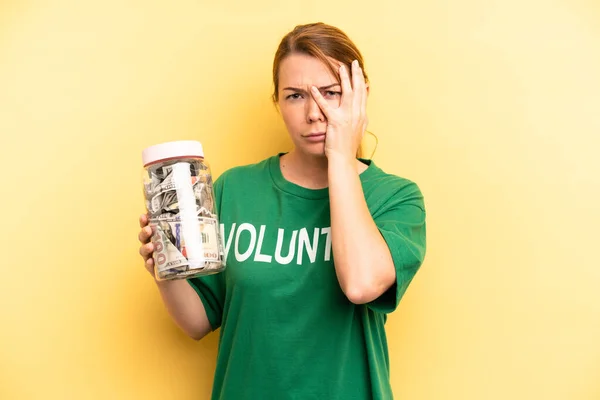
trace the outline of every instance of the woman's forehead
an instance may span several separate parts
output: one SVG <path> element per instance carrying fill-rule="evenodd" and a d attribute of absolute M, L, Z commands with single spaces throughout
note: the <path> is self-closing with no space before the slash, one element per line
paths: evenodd
<path fill-rule="evenodd" d="M 333 75 L 328 66 L 317 58 L 301 54 L 294 54 L 285 58 L 281 64 L 279 74 L 280 84 L 284 87 L 290 86 L 297 87 L 309 85 L 324 86 L 338 82 L 337 77 Z M 340 65 L 340 62 L 331 60 L 336 65 Z"/>

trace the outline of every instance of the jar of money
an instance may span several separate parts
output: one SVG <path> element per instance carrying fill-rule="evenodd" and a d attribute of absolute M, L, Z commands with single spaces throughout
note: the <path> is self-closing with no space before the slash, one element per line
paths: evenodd
<path fill-rule="evenodd" d="M 209 166 L 205 159 L 202 144 L 197 141 L 176 141 L 153 145 L 142 151 L 144 198 L 150 226 L 153 232 L 151 240 L 154 245 L 154 272 L 157 280 L 184 279 L 221 272 L 225 267 L 222 239 L 215 207 L 212 177 Z"/>

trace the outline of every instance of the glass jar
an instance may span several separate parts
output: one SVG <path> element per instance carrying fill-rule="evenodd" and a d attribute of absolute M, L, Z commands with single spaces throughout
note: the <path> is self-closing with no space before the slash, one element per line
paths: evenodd
<path fill-rule="evenodd" d="M 157 280 L 185 279 L 222 272 L 225 267 L 223 247 L 223 240 L 220 233 L 218 218 L 216 214 L 212 177 L 209 166 L 205 159 L 202 144 L 197 141 L 175 141 L 158 144 L 144 149 L 142 153 L 144 197 L 150 226 L 153 233 L 151 240 L 154 245 L 154 273 Z"/>

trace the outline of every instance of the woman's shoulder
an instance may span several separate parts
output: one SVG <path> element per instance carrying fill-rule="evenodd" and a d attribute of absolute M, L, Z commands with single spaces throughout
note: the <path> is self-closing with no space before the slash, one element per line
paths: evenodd
<path fill-rule="evenodd" d="M 271 156 L 253 163 L 250 163 L 234 166 L 227 169 L 218 177 L 217 181 L 223 182 L 228 181 L 251 181 L 256 180 L 256 178 L 269 171 L 270 164 L 276 156 Z"/>
<path fill-rule="evenodd" d="M 408 189 L 419 190 L 419 186 L 415 181 L 408 177 L 384 170 L 384 169 L 371 160 L 366 160 L 368 167 L 362 180 L 364 184 L 376 186 L 395 191 Z"/>
<path fill-rule="evenodd" d="M 387 171 L 383 169 L 370 160 L 369 166 L 361 180 L 366 196 L 370 195 L 382 199 L 392 199 L 402 202 L 409 200 L 423 201 L 423 194 L 418 184 L 411 178 Z"/>

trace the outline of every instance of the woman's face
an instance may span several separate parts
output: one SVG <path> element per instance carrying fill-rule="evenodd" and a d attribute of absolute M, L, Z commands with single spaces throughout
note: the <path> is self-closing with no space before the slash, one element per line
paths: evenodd
<path fill-rule="evenodd" d="M 316 58 L 302 54 L 292 54 L 281 61 L 279 73 L 278 105 L 288 131 L 297 150 L 307 155 L 324 156 L 325 133 L 327 125 L 326 118 L 310 93 L 311 86 L 316 86 L 320 91 L 323 97 L 335 108 L 339 107 L 341 96 L 341 87 L 337 78 L 331 73 L 326 65 Z"/>

